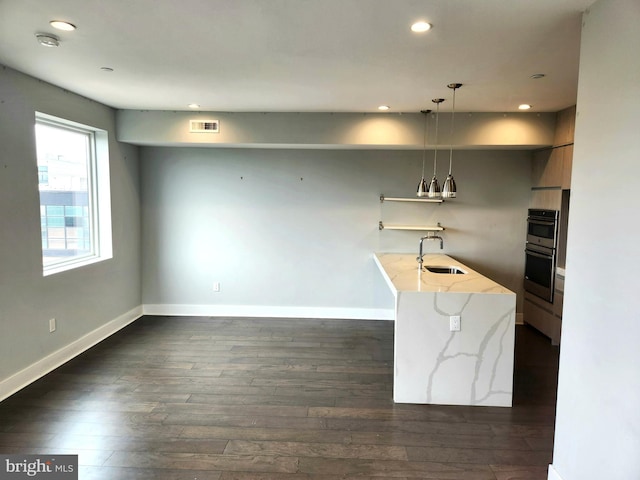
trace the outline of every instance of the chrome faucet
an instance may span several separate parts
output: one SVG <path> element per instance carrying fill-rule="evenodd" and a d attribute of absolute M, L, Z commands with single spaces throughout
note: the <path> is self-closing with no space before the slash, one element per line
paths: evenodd
<path fill-rule="evenodd" d="M 419 270 L 423 269 L 422 268 L 423 260 L 424 253 L 423 255 L 423 244 L 424 240 L 439 240 L 440 242 L 440 249 L 443 249 L 443 241 L 442 237 L 435 235 L 428 235 L 420 238 L 419 247 L 419 255 L 416 259 L 419 265 Z"/>

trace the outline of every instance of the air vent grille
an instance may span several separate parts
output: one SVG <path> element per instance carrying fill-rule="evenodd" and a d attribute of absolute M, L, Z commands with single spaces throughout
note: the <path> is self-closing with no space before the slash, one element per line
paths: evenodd
<path fill-rule="evenodd" d="M 195 133 L 219 133 L 219 121 L 207 119 L 208 120 L 190 120 L 190 132 Z"/>

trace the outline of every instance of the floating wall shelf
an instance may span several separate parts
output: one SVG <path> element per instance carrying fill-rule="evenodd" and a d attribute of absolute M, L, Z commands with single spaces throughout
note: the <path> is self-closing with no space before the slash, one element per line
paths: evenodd
<path fill-rule="evenodd" d="M 384 229 L 389 230 L 401 230 L 424 231 L 429 231 L 436 232 L 445 230 L 445 228 L 439 225 L 435 226 L 419 225 L 400 225 L 398 224 L 384 225 L 382 221 L 379 222 L 379 231 Z"/>
<path fill-rule="evenodd" d="M 384 201 L 403 202 L 407 202 L 430 203 L 443 203 L 445 199 L 421 198 L 415 198 L 393 197 L 385 197 L 384 195 L 380 195 L 380 202 L 383 203 Z"/>

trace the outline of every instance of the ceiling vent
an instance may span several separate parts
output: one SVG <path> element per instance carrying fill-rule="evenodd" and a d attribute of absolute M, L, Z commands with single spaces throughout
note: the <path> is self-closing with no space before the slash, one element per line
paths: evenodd
<path fill-rule="evenodd" d="M 190 133 L 219 133 L 219 120 L 210 120 L 190 120 Z"/>

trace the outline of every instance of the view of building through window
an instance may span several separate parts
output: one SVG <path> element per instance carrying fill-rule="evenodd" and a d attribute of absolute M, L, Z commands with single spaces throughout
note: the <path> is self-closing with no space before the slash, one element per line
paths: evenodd
<path fill-rule="evenodd" d="M 75 261 L 82 258 L 98 255 L 97 216 L 94 173 L 96 169 L 95 150 L 95 132 L 89 128 L 85 129 L 46 117 L 36 116 L 36 136 L 43 261 L 44 270 L 51 266 Z"/>

